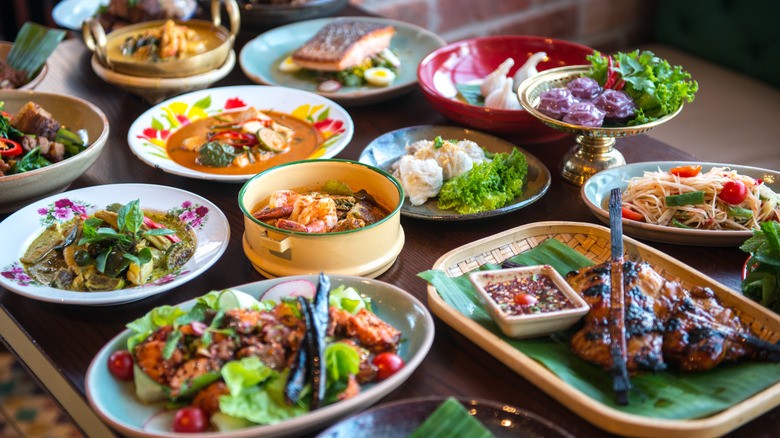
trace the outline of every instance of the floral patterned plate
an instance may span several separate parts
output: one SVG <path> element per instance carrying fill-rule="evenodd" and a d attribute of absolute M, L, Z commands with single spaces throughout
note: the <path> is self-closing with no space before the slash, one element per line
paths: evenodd
<path fill-rule="evenodd" d="M 66 304 L 89 305 L 111 305 L 138 300 L 172 289 L 198 276 L 216 262 L 224 252 L 229 240 L 230 228 L 225 216 L 217 206 L 202 197 L 186 191 L 170 187 L 146 184 L 117 184 L 88 187 L 51 196 L 35 202 L 11 215 L 0 224 L 0 233 L 3 237 L 3 250 L 0 254 L 0 286 L 32 299 Z M 50 287 L 37 282 L 27 275 L 19 260 L 29 245 L 45 228 L 54 223 L 69 221 L 77 215 L 88 215 L 113 203 L 126 203 L 139 199 L 141 208 L 162 212 L 176 216 L 190 227 L 196 236 L 196 250 L 190 260 L 176 272 L 146 285 L 109 292 L 76 292 Z"/>
<path fill-rule="evenodd" d="M 344 149 L 353 136 L 354 126 L 351 117 L 341 106 L 326 98 L 313 93 L 284 87 L 250 85 L 206 89 L 177 96 L 161 103 L 144 112 L 131 126 L 128 133 L 128 143 L 133 153 L 146 163 L 169 173 L 192 178 L 237 183 L 243 183 L 255 174 L 225 175 L 194 170 L 173 161 L 166 151 L 166 139 L 176 130 L 193 121 L 225 112 L 238 111 L 253 106 L 258 109 L 290 114 L 311 123 L 324 140 L 308 158 L 332 158 Z"/>

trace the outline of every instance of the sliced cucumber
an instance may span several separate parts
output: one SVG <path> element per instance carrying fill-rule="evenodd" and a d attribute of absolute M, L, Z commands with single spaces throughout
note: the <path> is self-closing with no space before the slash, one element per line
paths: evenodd
<path fill-rule="evenodd" d="M 283 152 L 287 147 L 287 140 L 282 134 L 269 128 L 262 128 L 257 131 L 256 136 L 261 147 L 272 152 Z"/>

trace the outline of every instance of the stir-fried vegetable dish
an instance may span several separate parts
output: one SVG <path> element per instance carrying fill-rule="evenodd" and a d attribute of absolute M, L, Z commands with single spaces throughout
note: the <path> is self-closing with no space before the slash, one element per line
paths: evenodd
<path fill-rule="evenodd" d="M 2 111 L 4 104 L 0 100 L 0 176 L 16 174 L 38 169 L 63 160 L 82 152 L 88 145 L 88 139 L 85 129 L 74 132 L 61 125 L 49 112 L 33 102 L 28 102 L 14 115 Z"/>
<path fill-rule="evenodd" d="M 258 299 L 238 290 L 215 291 L 199 298 L 191 308 L 161 306 L 128 325 L 133 334 L 128 340 L 127 349 L 116 352 L 109 358 L 109 369 L 114 376 L 123 380 L 134 379 L 137 395 L 142 402 L 167 401 L 178 408 L 171 429 L 176 432 L 201 432 L 211 428 L 226 430 L 261 424 L 272 424 L 360 394 L 362 385 L 389 377 L 405 364 L 397 353 L 402 334 L 371 311 L 371 301 L 352 288 L 341 285 L 332 290 L 329 277 L 321 274 L 317 286 L 307 280 L 292 280 L 275 285 Z"/>
<path fill-rule="evenodd" d="M 278 228 L 309 233 L 323 233 L 345 231 L 362 228 L 382 220 L 389 212 L 364 190 L 353 192 L 347 184 L 333 179 L 317 188 L 306 187 L 290 190 L 280 190 L 273 193 L 268 200 L 255 207 L 253 217 Z"/>
<path fill-rule="evenodd" d="M 180 58 L 204 52 L 207 48 L 206 41 L 202 39 L 197 31 L 184 25 L 177 24 L 172 20 L 168 20 L 161 26 L 147 31 L 141 34 L 128 37 L 122 44 L 120 48 L 123 55 L 146 61 L 156 62 Z"/>
<path fill-rule="evenodd" d="M 52 224 L 33 241 L 21 259 L 27 273 L 36 280 L 52 287 L 73 291 L 110 291 L 147 284 L 176 271 L 188 261 L 193 254 L 195 245 L 193 236 L 178 219 L 169 217 L 164 214 L 141 210 L 136 200 L 124 205 L 113 204 L 86 217 L 78 217 L 69 222 Z"/>

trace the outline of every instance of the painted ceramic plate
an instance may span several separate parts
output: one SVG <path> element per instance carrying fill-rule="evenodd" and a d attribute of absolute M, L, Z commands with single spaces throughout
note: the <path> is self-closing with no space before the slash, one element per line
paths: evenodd
<path fill-rule="evenodd" d="M 319 434 L 316 438 L 350 438 L 358 436 L 369 436 L 373 438 L 390 438 L 410 436 L 447 398 L 437 396 L 403 400 L 378 406 L 337 423 Z M 553 437 L 571 437 L 572 435 L 549 421 L 534 414 L 515 407 L 497 402 L 472 399 L 459 399 L 466 409 L 487 428 L 496 438 Z"/>
<path fill-rule="evenodd" d="M 81 32 L 83 22 L 95 15 L 101 6 L 105 6 L 109 4 L 109 0 L 63 0 L 55 5 L 52 11 L 52 18 L 57 25 L 63 28 Z"/>
<path fill-rule="evenodd" d="M 390 48 L 399 56 L 401 67 L 395 80 L 391 86 L 385 87 L 364 86 L 360 87 L 343 87 L 334 92 L 318 92 L 316 82 L 296 78 L 293 74 L 281 72 L 278 68 L 280 63 L 324 26 L 334 19 L 328 18 L 310 20 L 291 24 L 276 28 L 260 35 L 246 44 L 240 53 L 239 64 L 246 75 L 252 80 L 258 83 L 291 87 L 317 93 L 344 104 L 366 104 L 386 100 L 412 90 L 417 82 L 417 67 L 421 60 L 429 53 L 445 44 L 444 40 L 429 31 L 407 23 L 392 20 L 368 17 L 347 17 L 351 20 L 367 21 L 393 25 L 396 29 L 396 33 L 391 42 Z"/>
<path fill-rule="evenodd" d="M 619 187 L 624 190 L 630 178 L 642 176 L 645 171 L 666 171 L 673 167 L 691 165 L 702 165 L 702 172 L 708 171 L 713 167 L 727 167 L 741 174 L 763 180 L 775 193 L 780 192 L 780 172 L 753 167 L 718 163 L 668 161 L 666 162 L 647 162 L 635 163 L 599 172 L 586 181 L 581 190 L 582 199 L 595 215 L 605 224 L 609 223 L 609 214 L 606 208 L 611 188 Z M 625 234 L 632 237 L 665 243 L 708 246 L 739 246 L 754 233 L 752 231 L 710 230 L 688 229 L 650 224 L 633 220 L 623 219 L 623 229 Z"/>
<path fill-rule="evenodd" d="M 474 130 L 451 126 L 419 125 L 389 132 L 373 140 L 361 153 L 359 161 L 381 168 L 392 173 L 391 165 L 405 154 L 405 146 L 416 141 L 426 139 L 431 140 L 438 136 L 447 139 L 466 139 L 471 140 L 490 152 L 510 153 L 514 147 L 525 155 L 528 165 L 528 173 L 522 195 L 509 205 L 486 212 L 470 214 L 460 214 L 454 211 L 438 209 L 435 197 L 416 207 L 406 198 L 400 213 L 405 216 L 430 220 L 449 221 L 479 219 L 508 213 L 526 207 L 541 198 L 547 191 L 551 183 L 551 176 L 545 165 L 537 158 L 526 151 L 505 140 Z"/>
<path fill-rule="evenodd" d="M 283 87 L 250 85 L 207 89 L 177 96 L 152 107 L 135 120 L 128 132 L 128 142 L 133 153 L 146 163 L 169 173 L 192 178 L 225 182 L 243 183 L 256 173 L 230 175 L 213 173 L 192 169 L 176 162 L 170 157 L 166 149 L 166 139 L 174 132 L 187 124 L 203 118 L 240 110 L 253 106 L 258 109 L 290 114 L 299 119 L 310 122 L 324 140 L 308 158 L 331 158 L 344 149 L 352 138 L 354 127 L 351 117 L 341 106 L 326 98 L 309 92 Z"/>
<path fill-rule="evenodd" d="M 225 216 L 216 205 L 198 195 L 176 188 L 145 184 L 118 184 L 95 186 L 74 190 L 51 196 L 35 202 L 11 215 L 0 224 L 0 235 L 4 236 L 3 245 L 5 249 L 0 255 L 0 286 L 32 299 L 66 304 L 87 305 L 106 305 L 123 303 L 137 300 L 161 293 L 183 284 L 201 274 L 218 260 L 225 250 L 229 240 L 230 228 Z M 141 208 L 163 212 L 174 215 L 189 225 L 195 234 L 197 246 L 191 259 L 176 272 L 146 285 L 109 292 L 73 292 L 46 286 L 30 278 L 25 272 L 19 260 L 29 245 L 45 228 L 54 223 L 70 221 L 75 215 L 89 214 L 112 203 L 126 203 L 137 199 L 140 201 Z"/>
<path fill-rule="evenodd" d="M 162 414 L 164 403 L 142 404 L 137 400 L 133 383 L 118 381 L 108 371 L 106 365 L 108 358 L 113 351 L 126 348 L 129 330 L 123 331 L 98 352 L 87 371 L 85 384 L 87 396 L 92 407 L 103 419 L 123 434 L 142 437 L 201 436 L 218 436 L 222 438 L 289 436 L 301 436 L 304 432 L 324 427 L 338 419 L 368 407 L 401 385 L 424 359 L 433 342 L 434 328 L 432 317 L 422 303 L 408 293 L 394 286 L 380 281 L 358 277 L 331 275 L 333 288 L 343 284 L 351 286 L 372 299 L 374 312 L 385 321 L 393 325 L 404 334 L 399 353 L 406 363 L 403 368 L 384 381 L 364 387 L 360 394 L 350 399 L 326 406 L 313 412 L 272 425 L 263 425 L 221 433 L 176 435 L 169 431 L 171 417 L 168 413 Z M 233 287 L 257 297 L 275 284 L 293 279 L 307 279 L 316 283 L 317 275 L 307 275 L 268 280 Z M 195 301 L 189 301 L 182 306 L 191 306 Z"/>

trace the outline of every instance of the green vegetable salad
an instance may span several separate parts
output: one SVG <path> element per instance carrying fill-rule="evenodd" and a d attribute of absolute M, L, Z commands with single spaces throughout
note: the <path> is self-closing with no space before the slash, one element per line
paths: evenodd
<path fill-rule="evenodd" d="M 593 64 L 586 76 L 593 78 L 603 87 L 610 88 L 610 84 L 620 84 L 619 87 L 632 98 L 637 108 L 636 117 L 628 122 L 628 125 L 638 125 L 651 122 L 677 110 L 683 102 L 692 102 L 698 89 L 698 83 L 691 79 L 691 75 L 679 66 L 672 67 L 669 62 L 656 56 L 653 52 L 636 50 L 628 53 L 619 52 L 611 56 L 606 56 L 596 51 L 586 58 Z"/>

